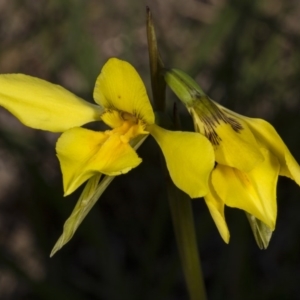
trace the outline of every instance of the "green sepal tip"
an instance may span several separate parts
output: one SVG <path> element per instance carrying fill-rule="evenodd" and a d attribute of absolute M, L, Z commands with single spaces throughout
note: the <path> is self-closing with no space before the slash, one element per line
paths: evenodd
<path fill-rule="evenodd" d="M 166 82 L 171 89 L 184 104 L 188 106 L 193 106 L 195 101 L 199 100 L 200 97 L 206 96 L 205 94 L 198 84 L 188 75 L 182 71 L 177 69 L 165 69 L 164 75 Z"/>
<path fill-rule="evenodd" d="M 248 220 L 255 239 L 258 246 L 261 250 L 266 249 L 267 249 L 268 246 L 272 236 L 273 231 L 264 223 L 250 214 L 246 212 L 246 215 Z"/>

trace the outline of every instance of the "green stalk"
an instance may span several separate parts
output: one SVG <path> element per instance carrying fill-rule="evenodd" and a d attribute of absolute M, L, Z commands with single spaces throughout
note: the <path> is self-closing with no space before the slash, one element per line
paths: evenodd
<path fill-rule="evenodd" d="M 197 244 L 193 214 L 192 210 L 191 199 L 184 193 L 176 187 L 175 187 L 170 178 L 168 185 L 168 190 L 169 202 L 178 249 L 188 290 L 191 300 L 206 300 L 206 292 L 202 273 Z"/>
<path fill-rule="evenodd" d="M 169 202 L 176 239 L 187 288 L 191 300 L 206 300 L 206 295 L 202 272 L 200 264 L 199 254 L 196 237 L 194 221 L 191 203 L 191 199 L 174 185 L 168 174 L 167 177 L 167 186 Z M 152 90 L 155 109 L 160 112 L 164 112 L 165 108 L 165 92 L 166 84 L 163 76 L 164 71 L 164 67 L 158 51 L 156 36 L 151 13 L 149 8 L 147 8 L 147 33 L 149 54 Z M 179 121 L 176 110 L 174 116 L 175 127 L 179 128 Z M 165 173 L 169 173 L 164 165 Z"/>

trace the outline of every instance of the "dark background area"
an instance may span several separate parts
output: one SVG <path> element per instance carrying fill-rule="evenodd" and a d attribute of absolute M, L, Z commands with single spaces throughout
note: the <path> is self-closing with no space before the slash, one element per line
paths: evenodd
<path fill-rule="evenodd" d="M 300 5 L 299 1 L 267 0 L 209 0 L 203 1 L 181 0 L 152 1 L 116 0 L 103 1 L 39 0 L 0 0 L 0 73 L 26 73 L 61 85 L 91 102 L 94 82 L 102 66 L 108 58 L 114 56 L 128 61 L 136 67 L 143 79 L 151 97 L 145 24 L 145 6 L 149 4 L 154 17 L 161 53 L 166 65 L 179 68 L 193 76 L 211 98 L 232 110 L 247 116 L 264 118 L 273 124 L 297 160 L 300 161 Z M 61 172 L 55 154 L 55 142 L 59 135 L 27 128 L 2 108 L 0 114 L 0 299 L 74 299 L 132 300 L 149 299 L 188 299 L 180 264 L 168 206 L 167 195 L 160 164 L 160 150 L 150 136 L 138 151 L 144 162 L 140 166 L 127 174 L 115 179 L 89 214 L 71 241 L 50 260 L 49 254 L 61 233 L 63 224 L 71 212 L 81 191 L 63 199 Z M 226 215 L 231 234 L 231 244 L 227 245 L 222 241 L 202 198 L 194 200 L 193 205 L 201 260 L 209 299 L 300 299 L 300 236 L 300 188 L 291 180 L 280 177 L 278 187 L 278 215 L 277 226 L 268 249 L 261 252 L 256 245 L 243 211 L 227 208 Z M 181 116 L 187 130 L 191 129 L 191 123 L 183 107 Z M 169 108 L 178 100 L 168 91 Z"/>

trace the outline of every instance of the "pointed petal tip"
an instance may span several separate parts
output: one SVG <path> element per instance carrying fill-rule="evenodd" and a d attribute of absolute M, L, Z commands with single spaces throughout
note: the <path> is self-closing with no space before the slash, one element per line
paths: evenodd
<path fill-rule="evenodd" d="M 230 238 L 230 233 L 226 224 L 226 226 L 220 226 L 220 223 L 219 226 L 216 224 L 219 231 L 219 233 L 221 236 L 221 237 L 226 244 L 229 244 Z M 225 220 L 224 221 L 225 223 Z"/>
<path fill-rule="evenodd" d="M 51 259 L 56 253 L 57 252 L 62 248 L 62 245 L 60 244 L 58 245 L 59 240 L 58 242 L 57 240 L 57 242 L 53 248 L 49 256 Z"/>
<path fill-rule="evenodd" d="M 66 197 L 70 195 L 73 191 L 69 189 L 66 189 L 64 192 L 63 197 Z"/>
<path fill-rule="evenodd" d="M 50 258 L 52 258 L 57 251 L 58 250 L 55 250 L 53 249 L 50 254 L 49 257 Z"/>
<path fill-rule="evenodd" d="M 223 238 L 222 236 L 223 239 L 226 244 L 229 244 L 230 239 L 230 235 L 228 231 L 228 235 L 227 233 Z"/>
<path fill-rule="evenodd" d="M 210 213 L 218 230 L 221 237 L 226 244 L 228 244 L 230 239 L 230 233 L 225 219 L 224 208 L 224 203 L 219 197 L 215 191 L 212 185 L 211 180 L 209 183 L 210 191 L 211 192 L 207 194 L 204 199 L 208 207 Z"/>
<path fill-rule="evenodd" d="M 285 154 L 285 159 L 288 169 L 290 172 L 292 178 L 296 183 L 296 184 L 300 186 L 300 167 L 298 163 L 292 155 L 288 149 L 286 149 Z"/>
<path fill-rule="evenodd" d="M 64 188 L 63 186 L 64 192 L 63 197 L 66 197 L 73 193 L 73 192 L 81 186 L 84 182 L 83 182 L 79 184 L 77 179 L 70 179 L 69 178 L 68 183 L 66 178 L 63 178 L 64 182 Z"/>

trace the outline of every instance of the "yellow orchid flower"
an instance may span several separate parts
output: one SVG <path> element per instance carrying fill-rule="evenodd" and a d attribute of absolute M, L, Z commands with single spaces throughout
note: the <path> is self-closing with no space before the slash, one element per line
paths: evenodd
<path fill-rule="evenodd" d="M 209 141 L 204 137 L 188 132 L 174 132 L 166 130 L 156 125 L 154 114 L 143 83 L 135 69 L 127 62 L 112 57 L 104 66 L 96 82 L 94 93 L 94 98 L 97 105 L 91 104 L 79 98 L 63 88 L 40 79 L 21 74 L 8 74 L 0 75 L 0 104 L 17 117 L 21 122 L 30 127 L 55 132 L 63 132 L 57 142 L 56 148 L 62 171 L 65 195 L 69 195 L 88 179 L 99 173 L 111 176 L 127 173 L 131 169 L 139 165 L 142 161 L 131 146 L 137 136 L 151 134 L 163 151 L 170 174 L 175 184 L 193 198 L 202 196 L 208 192 L 208 178 L 214 163 L 214 155 Z M 101 120 L 113 129 L 102 132 L 98 132 L 78 127 L 86 123 Z M 203 159 L 199 159 L 191 145 L 203 152 Z"/>
<path fill-rule="evenodd" d="M 175 93 L 185 104 L 194 121 L 195 130 L 208 138 L 214 148 L 216 165 L 211 174 L 209 185 L 211 191 L 204 197 L 211 214 L 224 241 L 228 243 L 230 237 L 224 214 L 224 205 L 241 209 L 261 221 L 273 232 L 275 226 L 277 213 L 276 194 L 276 186 L 279 175 L 289 177 L 300 186 L 300 167 L 274 128 L 267 122 L 263 120 L 250 118 L 240 115 L 229 110 L 216 103 L 206 96 L 196 82 L 181 71 L 173 69 L 167 72 L 165 76 L 167 83 Z"/>
<path fill-rule="evenodd" d="M 63 132 L 57 142 L 56 149 L 62 172 L 64 192 L 67 196 L 88 180 L 87 184 L 71 215 L 65 224 L 63 234 L 57 242 L 51 254 L 52 255 L 70 239 L 84 218 L 111 181 L 112 177 L 105 178 L 99 183 L 101 174 L 112 176 L 126 173 L 142 162 L 135 151 L 141 142 L 141 137 L 151 134 L 162 149 L 171 178 L 177 187 L 184 191 L 192 198 L 203 196 L 209 192 L 208 184 L 210 173 L 214 165 L 214 154 L 212 146 L 206 137 L 191 132 L 169 131 L 162 128 L 155 124 L 155 117 L 143 83 L 135 69 L 127 62 L 112 58 L 104 65 L 95 85 L 94 98 L 97 105 L 88 103 L 61 87 L 40 79 L 21 74 L 8 74 L 0 75 L 0 104 L 14 115 L 24 124 L 30 127 L 55 132 Z M 112 128 L 103 132 L 98 132 L 78 127 L 89 122 L 101 120 Z M 200 159 L 198 152 L 203 153 Z"/>

